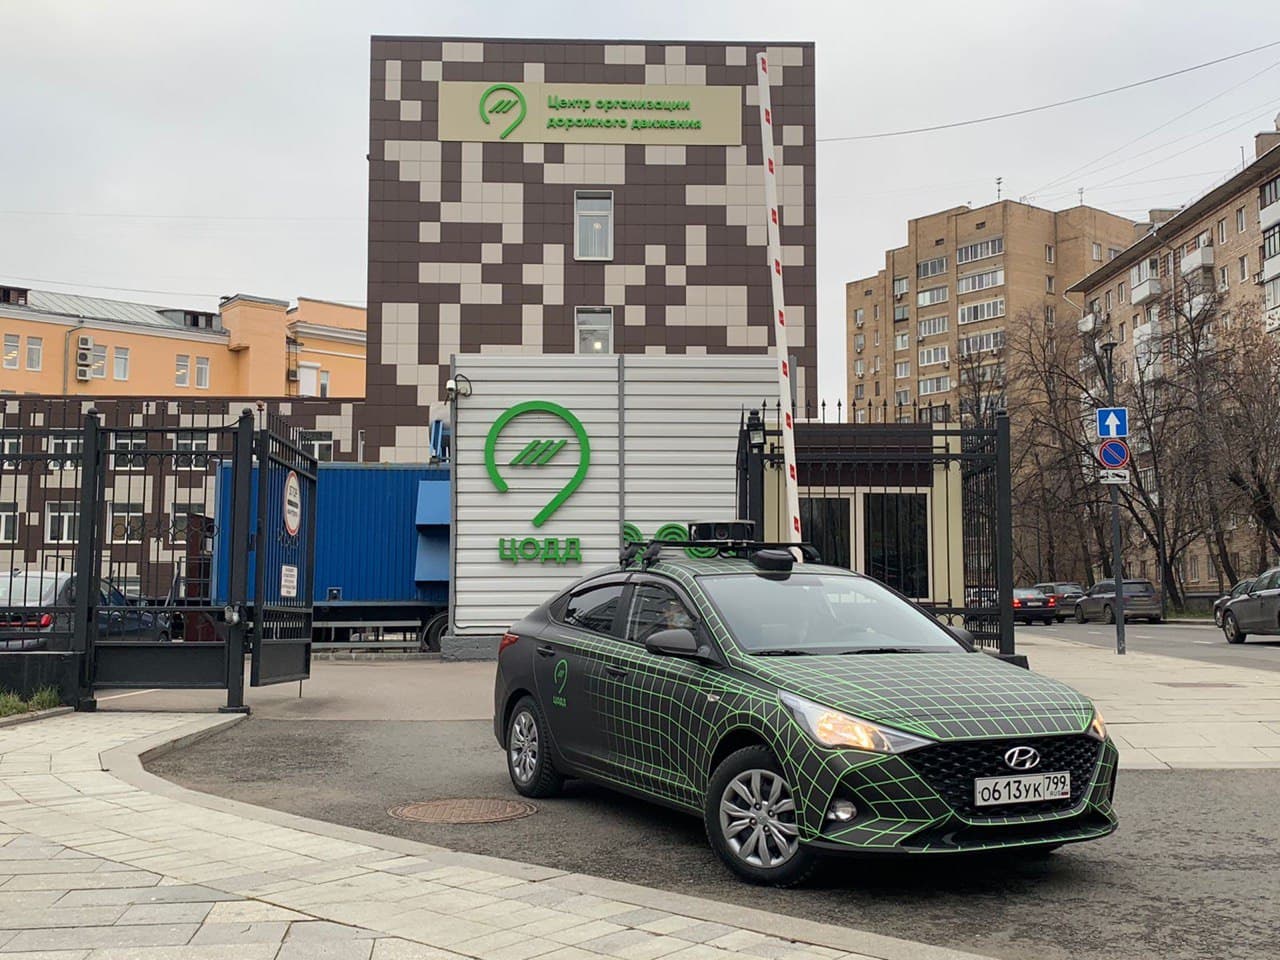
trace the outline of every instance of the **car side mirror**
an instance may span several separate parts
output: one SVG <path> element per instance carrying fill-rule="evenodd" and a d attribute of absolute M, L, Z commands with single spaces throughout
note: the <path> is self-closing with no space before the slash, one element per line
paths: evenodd
<path fill-rule="evenodd" d="M 696 656 L 698 652 L 698 644 L 694 635 L 690 630 L 683 628 L 670 628 L 658 631 L 647 637 L 645 641 L 645 648 L 653 654 L 688 657 Z"/>
<path fill-rule="evenodd" d="M 976 639 L 970 630 L 963 627 L 952 626 L 948 628 L 950 632 L 954 637 L 972 652 L 976 647 Z"/>

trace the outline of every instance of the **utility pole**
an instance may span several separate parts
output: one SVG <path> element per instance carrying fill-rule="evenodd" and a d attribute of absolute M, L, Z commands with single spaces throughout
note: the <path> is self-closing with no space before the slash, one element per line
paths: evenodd
<path fill-rule="evenodd" d="M 1118 485 L 1110 484 L 1111 512 L 1112 552 L 1112 572 L 1115 585 L 1115 605 L 1116 651 L 1119 656 L 1126 653 L 1125 631 L 1124 583 L 1122 553 L 1122 541 L 1119 511 L 1119 492 Z M 1117 345 L 1114 340 L 1109 339 L 1100 345 L 1104 353 L 1107 391 L 1109 406 L 1115 407 L 1115 377 L 1113 361 L 1114 350 Z"/>

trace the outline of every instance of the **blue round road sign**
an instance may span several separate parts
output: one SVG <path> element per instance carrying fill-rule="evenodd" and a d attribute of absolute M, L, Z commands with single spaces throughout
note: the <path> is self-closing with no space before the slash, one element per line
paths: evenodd
<path fill-rule="evenodd" d="M 1124 440 L 1118 439 L 1109 439 L 1104 441 L 1099 445 L 1097 453 L 1098 460 L 1103 467 L 1109 469 L 1120 469 L 1126 467 L 1130 461 L 1130 451 Z"/>

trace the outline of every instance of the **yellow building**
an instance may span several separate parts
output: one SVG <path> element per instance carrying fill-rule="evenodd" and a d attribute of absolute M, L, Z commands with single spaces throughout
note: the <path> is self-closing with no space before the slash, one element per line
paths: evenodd
<path fill-rule="evenodd" d="M 293 308 L 285 301 L 239 294 L 223 299 L 217 312 L 158 306 L 0 285 L 0 394 L 37 394 L 89 396 L 240 397 L 363 397 L 365 392 L 365 309 L 301 297 Z"/>

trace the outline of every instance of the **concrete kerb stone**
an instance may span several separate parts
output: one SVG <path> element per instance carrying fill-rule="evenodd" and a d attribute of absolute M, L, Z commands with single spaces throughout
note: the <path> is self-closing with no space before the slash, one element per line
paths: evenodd
<path fill-rule="evenodd" d="M 21 724 L 54 717 L 73 712 L 75 708 L 68 706 L 64 706 L 45 710 L 12 715 L 0 719 L 0 728 Z"/>
<path fill-rule="evenodd" d="M 401 856 L 420 856 L 448 865 L 491 873 L 579 894 L 585 894 L 685 917 L 692 921 L 723 924 L 804 945 L 857 954 L 876 960 L 990 960 L 977 954 L 924 944 L 637 885 L 482 855 L 460 852 L 424 843 L 320 821 L 189 790 L 145 771 L 142 762 L 221 732 L 244 719 L 244 715 L 229 715 L 211 723 L 206 717 L 179 728 L 134 741 L 101 753 L 102 768 L 135 789 L 250 820 L 298 830 L 325 838 L 350 842 Z M 217 888 L 217 880 L 207 885 Z"/>

